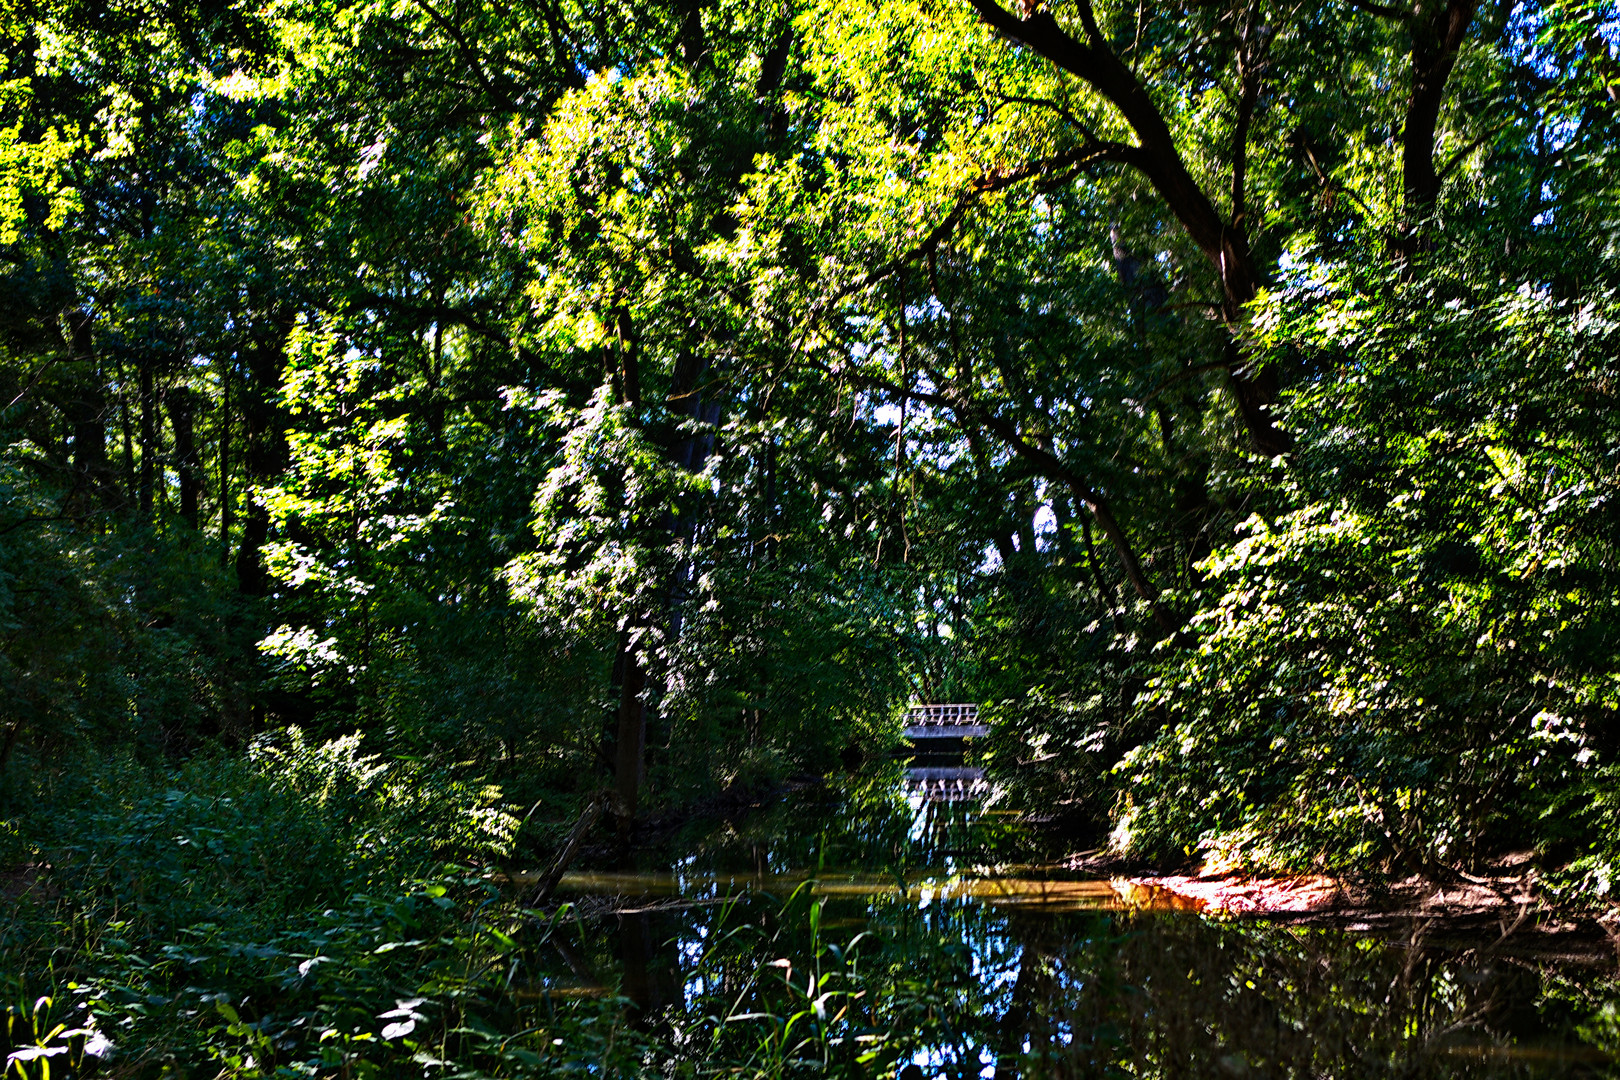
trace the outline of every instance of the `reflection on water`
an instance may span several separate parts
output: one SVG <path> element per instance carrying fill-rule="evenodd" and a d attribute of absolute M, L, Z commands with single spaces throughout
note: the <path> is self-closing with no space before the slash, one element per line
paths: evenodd
<path fill-rule="evenodd" d="M 556 963 L 531 993 L 551 998 L 618 992 L 648 1044 L 644 1065 L 654 1074 L 893 1076 L 912 1063 L 927 1077 L 1413 1077 L 1620 1076 L 1611 1053 L 1620 1049 L 1620 996 L 1612 948 L 1602 937 L 1551 937 L 1520 927 L 1510 934 L 1415 922 L 1362 934 L 1323 926 L 1221 920 L 1173 910 L 1163 895 L 1125 893 L 1107 881 L 1077 880 L 1039 869 L 1052 853 L 1002 805 L 929 798 L 896 767 L 843 784 L 803 792 L 741 819 L 695 826 L 669 843 L 663 861 L 569 874 L 562 885 L 571 906 L 549 939 Z"/>
<path fill-rule="evenodd" d="M 761 875 L 713 874 L 683 875 L 671 872 L 580 872 L 564 873 L 558 888 L 564 893 L 624 896 L 630 909 L 647 908 L 646 897 L 675 896 L 691 899 L 730 897 L 747 892 L 787 896 L 801 891 L 814 898 L 885 898 L 923 907 L 936 902 L 968 900 L 1004 907 L 1037 908 L 1048 914 L 1064 911 L 1144 909 L 1149 910 L 1199 910 L 1202 905 L 1167 890 L 1104 880 L 1069 881 L 1010 877 L 972 877 L 902 883 L 893 878 L 838 873 Z"/>

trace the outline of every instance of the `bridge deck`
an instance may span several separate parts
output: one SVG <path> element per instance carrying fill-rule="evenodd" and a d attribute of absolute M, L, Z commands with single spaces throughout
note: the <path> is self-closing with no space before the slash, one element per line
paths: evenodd
<path fill-rule="evenodd" d="M 987 736 L 990 732 L 990 726 L 982 724 L 945 725 L 908 725 L 904 727 L 903 732 L 906 738 L 911 739 L 963 738 Z"/>

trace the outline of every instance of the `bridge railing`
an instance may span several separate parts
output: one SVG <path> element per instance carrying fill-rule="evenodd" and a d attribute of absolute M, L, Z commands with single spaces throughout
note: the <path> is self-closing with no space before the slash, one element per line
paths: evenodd
<path fill-rule="evenodd" d="M 979 719 L 977 703 L 915 705 L 908 708 L 904 721 L 904 735 L 910 739 L 981 737 L 989 734 L 990 727 Z"/>

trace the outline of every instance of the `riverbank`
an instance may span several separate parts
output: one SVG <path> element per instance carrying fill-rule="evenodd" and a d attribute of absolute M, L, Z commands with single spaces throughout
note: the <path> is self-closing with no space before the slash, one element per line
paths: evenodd
<path fill-rule="evenodd" d="M 1139 899 L 1144 907 L 1166 907 L 1166 897 L 1175 897 L 1175 906 L 1214 917 L 1280 919 L 1360 929 L 1403 923 L 1439 921 L 1458 928 L 1496 929 L 1502 938 L 1521 933 L 1579 935 L 1606 944 L 1605 952 L 1620 951 L 1620 909 L 1611 904 L 1584 905 L 1548 895 L 1529 853 L 1515 853 L 1496 860 L 1483 874 L 1451 873 L 1447 878 L 1414 874 L 1395 880 L 1354 882 L 1326 875 L 1257 875 L 1217 866 L 1180 874 L 1111 872 L 1110 881 L 1123 897 Z M 1068 869 L 1098 871 L 1102 861 L 1092 857 L 1068 860 Z"/>
<path fill-rule="evenodd" d="M 1372 913 L 1448 917 L 1518 911 L 1543 906 L 1535 891 L 1533 874 L 1518 877 L 1462 878 L 1447 883 L 1416 875 L 1377 887 L 1353 885 L 1328 876 L 1262 877 L 1230 872 L 1217 874 L 1142 876 L 1113 879 L 1128 887 L 1167 890 L 1195 904 L 1208 913 L 1242 915 L 1288 915 Z"/>

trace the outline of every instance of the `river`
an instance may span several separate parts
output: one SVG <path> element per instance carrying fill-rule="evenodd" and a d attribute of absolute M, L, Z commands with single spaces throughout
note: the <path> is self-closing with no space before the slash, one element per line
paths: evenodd
<path fill-rule="evenodd" d="M 558 892 L 563 904 L 547 926 L 549 966 L 524 992 L 553 1001 L 615 995 L 647 1043 L 646 1068 L 670 1075 L 710 1072 L 722 1060 L 734 1074 L 935 1077 L 1159 1077 L 1620 1076 L 1620 990 L 1613 944 L 1592 924 L 1555 925 L 1546 919 L 1238 919 L 1200 914 L 1175 897 L 1062 871 L 1048 835 L 1004 804 L 994 785 L 969 778 L 953 791 L 922 791 L 897 762 L 884 765 L 794 790 L 761 806 L 691 822 L 624 862 L 570 872 Z"/>

